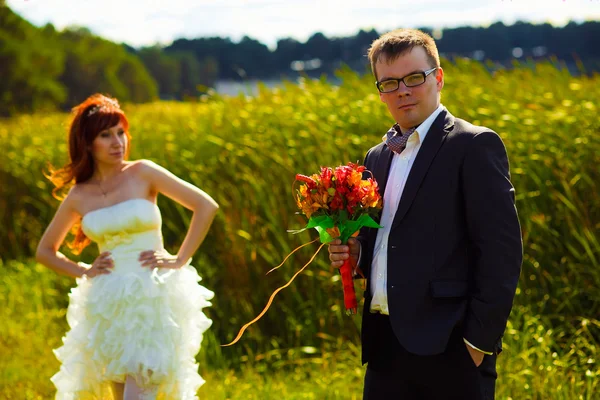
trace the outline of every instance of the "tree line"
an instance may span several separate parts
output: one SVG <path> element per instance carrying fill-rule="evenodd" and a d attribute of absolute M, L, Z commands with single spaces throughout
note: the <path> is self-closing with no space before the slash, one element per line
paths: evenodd
<path fill-rule="evenodd" d="M 159 98 L 182 100 L 194 98 L 214 85 L 217 80 L 274 79 L 293 79 L 302 74 L 310 76 L 330 75 L 344 64 L 360 72 L 368 72 L 368 62 L 365 56 L 370 45 L 380 34 L 374 30 L 361 30 L 354 36 L 329 38 L 318 31 L 304 42 L 291 38 L 280 38 L 272 51 L 265 44 L 246 36 L 237 43 L 228 38 L 214 37 L 191 39 L 177 39 L 167 47 L 155 46 L 137 48 L 109 41 L 95 35 L 85 28 L 73 27 L 58 31 L 50 24 L 40 27 L 36 27 L 12 11 L 4 2 L 0 0 L 0 116 L 57 108 L 68 109 L 96 91 L 109 93 L 124 102 L 144 102 Z M 508 65 L 517 57 L 534 60 L 554 57 L 560 60 L 577 61 L 580 69 L 583 65 L 588 72 L 600 70 L 600 47 L 595 43 L 600 34 L 600 22 L 592 21 L 579 24 L 572 22 L 561 28 L 546 24 L 536 25 L 520 22 L 507 26 L 500 22 L 487 27 L 463 27 L 439 31 L 423 28 L 436 38 L 441 55 L 446 58 L 467 57 Z"/>

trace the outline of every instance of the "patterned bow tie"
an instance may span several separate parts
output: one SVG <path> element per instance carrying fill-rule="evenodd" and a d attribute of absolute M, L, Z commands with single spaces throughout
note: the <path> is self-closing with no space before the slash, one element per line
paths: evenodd
<path fill-rule="evenodd" d="M 407 141 L 411 135 L 415 132 L 416 128 L 412 128 L 402 134 L 399 127 L 396 123 L 386 134 L 385 141 L 388 147 L 395 153 L 399 154 L 405 149 Z"/>

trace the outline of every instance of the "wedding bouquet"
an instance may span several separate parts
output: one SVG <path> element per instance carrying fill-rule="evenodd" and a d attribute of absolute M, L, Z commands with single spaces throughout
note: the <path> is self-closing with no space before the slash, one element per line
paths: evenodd
<path fill-rule="evenodd" d="M 366 168 L 350 162 L 347 166 L 339 166 L 334 169 L 327 167 L 322 167 L 320 173 L 311 176 L 297 175 L 296 181 L 304 182 L 296 192 L 297 206 L 308 219 L 306 227 L 298 232 L 314 227 L 318 231 L 321 244 L 328 244 L 338 237 L 341 241 L 345 245 L 349 238 L 358 234 L 359 230 L 363 227 L 382 228 L 372 217 L 382 209 L 382 199 L 379 193 L 377 183 L 373 178 L 361 179 Z M 343 287 L 344 301 L 347 314 L 355 314 L 357 310 L 357 304 L 353 281 L 353 271 L 355 267 L 352 258 L 347 258 L 340 270 Z"/>
<path fill-rule="evenodd" d="M 382 199 L 378 190 L 378 185 L 372 176 L 363 180 L 363 173 L 367 172 L 366 167 L 353 163 L 334 168 L 322 166 L 320 172 L 309 176 L 298 174 L 294 183 L 300 182 L 300 186 L 295 189 L 294 195 L 299 211 L 309 219 L 307 225 L 302 229 L 288 232 L 297 233 L 313 228 L 317 230 L 319 234 L 318 238 L 295 249 L 284 259 L 282 263 L 268 272 L 269 273 L 282 266 L 293 253 L 305 246 L 320 240 L 321 244 L 317 251 L 303 267 L 295 273 L 288 283 L 274 291 L 262 312 L 253 320 L 242 327 L 235 340 L 224 346 L 230 346 L 238 341 L 247 327 L 260 319 L 267 311 L 277 293 L 291 284 L 294 279 L 312 262 L 323 246 L 339 238 L 342 244 L 346 244 L 349 238 L 358 234 L 359 230 L 363 227 L 382 228 L 372 217 L 378 214 L 382 207 Z M 344 298 L 345 308 L 348 315 L 355 314 L 357 310 L 357 302 L 354 288 L 353 271 L 356 267 L 353 260 L 349 257 L 340 269 Z"/>

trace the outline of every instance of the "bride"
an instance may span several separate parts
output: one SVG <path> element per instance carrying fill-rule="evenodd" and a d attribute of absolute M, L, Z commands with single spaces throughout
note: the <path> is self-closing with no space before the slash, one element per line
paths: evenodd
<path fill-rule="evenodd" d="M 35 255 L 38 261 L 59 273 L 76 278 L 77 286 L 71 290 L 67 318 L 70 330 L 63 339 L 63 346 L 54 351 L 61 364 L 60 370 L 51 379 L 57 389 L 56 399 L 197 399 L 196 392 L 204 382 L 198 373 L 195 357 L 200 348 L 203 334 L 213 322 L 202 313 L 202 308 L 209 306 L 213 293 L 197 283 L 200 279 L 189 260 L 204 239 L 218 209 L 216 202 L 202 190 L 178 178 L 165 169 L 148 160 L 127 161 L 130 148 L 128 121 L 116 100 L 96 93 L 74 109 L 75 114 L 69 130 L 69 148 L 70 162 L 63 168 L 51 171 L 49 178 L 56 184 L 55 195 L 62 189 L 70 188 L 40 241 Z M 187 234 L 177 255 L 171 255 L 164 250 L 161 231 L 161 216 L 155 200 L 160 192 L 194 212 Z M 100 253 L 91 265 L 73 262 L 58 250 L 72 226 L 78 230 L 70 246 L 76 255 L 91 241 L 97 242 Z"/>

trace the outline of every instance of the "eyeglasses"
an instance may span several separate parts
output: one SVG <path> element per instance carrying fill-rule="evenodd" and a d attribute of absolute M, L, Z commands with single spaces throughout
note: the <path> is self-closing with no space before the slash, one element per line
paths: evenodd
<path fill-rule="evenodd" d="M 382 93 L 389 93 L 394 91 L 399 88 L 400 82 L 404 82 L 406 87 L 415 87 L 421 85 L 425 82 L 427 76 L 437 69 L 435 66 L 434 68 L 424 71 L 410 74 L 402 78 L 395 78 L 387 79 L 383 81 L 379 82 L 380 81 L 375 82 L 378 90 Z"/>

